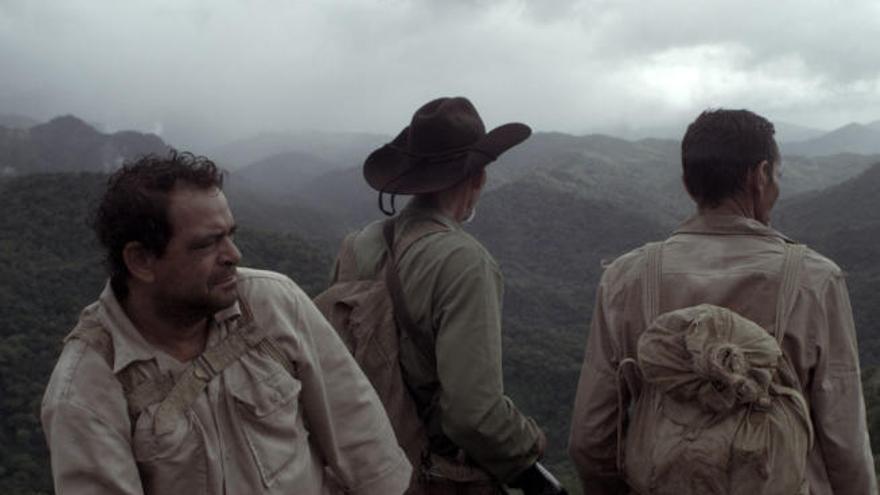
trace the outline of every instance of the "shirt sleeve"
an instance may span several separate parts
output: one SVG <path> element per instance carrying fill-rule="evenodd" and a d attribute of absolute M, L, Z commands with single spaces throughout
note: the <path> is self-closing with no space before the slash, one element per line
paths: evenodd
<path fill-rule="evenodd" d="M 814 424 L 817 446 L 821 450 L 830 483 L 834 493 L 877 493 L 877 484 L 867 427 L 865 403 L 861 386 L 856 336 L 849 297 L 843 277 L 839 274 L 831 277 L 824 291 L 824 330 L 818 339 L 819 357 L 809 389 L 812 420 Z"/>
<path fill-rule="evenodd" d="M 304 293 L 291 282 L 290 287 L 294 294 L 293 307 L 288 308 L 294 316 L 293 326 L 297 331 L 301 344 L 297 366 L 297 376 L 302 384 L 303 407 L 308 429 L 328 465 L 347 493 L 368 495 L 377 493 L 390 494 L 402 494 L 410 485 L 411 467 L 398 443 L 383 406 L 370 383 L 332 327 Z"/>
<path fill-rule="evenodd" d="M 571 424 L 569 443 L 569 452 L 581 479 L 584 493 L 600 495 L 627 493 L 626 486 L 617 468 L 617 425 L 620 412 L 618 406 L 617 368 L 611 328 L 606 318 L 604 294 L 604 285 L 599 285 L 583 364 L 577 389 Z"/>
<path fill-rule="evenodd" d="M 507 481 L 536 461 L 539 429 L 533 420 L 523 415 L 504 394 L 502 369 L 501 328 L 502 281 L 500 271 L 489 255 L 475 246 L 463 245 L 454 248 L 443 263 L 434 294 L 433 324 L 436 329 L 436 354 L 437 372 L 440 385 L 440 419 L 443 432 L 481 466 L 503 481 Z"/>
<path fill-rule="evenodd" d="M 140 478 L 132 452 L 129 436 L 125 433 L 129 423 L 122 418 L 116 425 L 112 420 L 83 405 L 78 405 L 71 397 L 50 397 L 43 405 L 41 416 L 42 424 L 49 449 L 55 490 L 59 495 L 98 494 L 129 495 L 141 495 L 143 491 Z M 118 383 L 101 384 L 101 377 L 94 377 L 94 386 L 119 387 Z M 49 396 L 62 385 L 52 380 L 49 387 Z M 108 379 L 116 381 L 111 374 Z"/>

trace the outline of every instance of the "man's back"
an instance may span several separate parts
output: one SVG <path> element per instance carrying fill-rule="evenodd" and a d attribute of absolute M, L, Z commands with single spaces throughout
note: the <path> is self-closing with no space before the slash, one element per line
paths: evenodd
<path fill-rule="evenodd" d="M 424 404 L 430 401 L 428 431 L 434 445 L 453 449 L 460 448 L 500 479 L 515 473 L 536 461 L 537 453 L 534 449 L 538 433 L 537 427 L 532 420 L 523 416 L 503 393 L 501 366 L 501 319 L 502 277 L 496 262 L 484 248 L 455 222 L 430 209 L 410 206 L 398 216 L 396 232 L 397 237 L 420 222 L 432 222 L 445 226 L 447 230 L 428 235 L 417 241 L 401 255 L 397 266 L 407 307 L 419 332 L 434 343 L 433 350 L 407 345 L 407 339 L 401 340 L 401 361 L 409 388 L 426 393 L 416 401 Z M 364 229 L 357 237 L 354 245 L 360 278 L 374 278 L 378 272 L 384 249 L 380 223 L 374 223 Z M 451 450 L 445 455 L 454 456 L 456 450 Z"/>
<path fill-rule="evenodd" d="M 808 250 L 782 348 L 793 364 L 810 407 L 816 435 L 815 445 L 808 462 L 808 475 L 812 493 L 838 493 L 873 493 L 876 489 L 871 462 L 859 376 L 855 335 L 846 287 L 840 269 L 824 257 Z M 728 307 L 771 331 L 775 325 L 776 296 L 781 282 L 785 237 L 755 220 L 739 216 L 699 215 L 686 222 L 664 243 L 659 312 L 705 303 Z M 596 478 L 615 479 L 617 395 L 614 378 L 618 363 L 625 357 L 634 357 L 638 338 L 645 326 L 641 303 L 644 265 L 643 249 L 638 249 L 621 257 L 608 267 L 600 285 L 572 426 L 572 454 L 585 480 Z"/>

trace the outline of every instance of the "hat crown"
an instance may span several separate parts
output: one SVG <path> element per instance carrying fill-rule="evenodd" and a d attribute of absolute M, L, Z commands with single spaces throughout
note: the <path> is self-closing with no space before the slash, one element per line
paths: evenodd
<path fill-rule="evenodd" d="M 422 154 L 440 154 L 473 145 L 481 139 L 486 133 L 484 124 L 477 111 L 470 101 L 462 97 L 440 98 L 427 103 L 417 110 L 413 116 L 409 129 L 408 138 L 410 151 Z"/>

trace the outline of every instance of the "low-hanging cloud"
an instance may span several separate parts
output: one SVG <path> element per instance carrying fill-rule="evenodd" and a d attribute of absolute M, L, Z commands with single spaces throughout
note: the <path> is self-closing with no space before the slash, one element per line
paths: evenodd
<path fill-rule="evenodd" d="M 161 129 L 178 144 L 208 146 L 263 130 L 323 129 L 395 133 L 419 104 L 437 95 L 462 94 L 472 98 L 490 125 L 520 119 L 538 129 L 581 132 L 622 127 L 657 126 L 690 118 L 707 106 L 750 107 L 772 118 L 825 127 L 880 118 L 880 74 L 876 68 L 880 47 L 871 41 L 880 35 L 880 10 L 873 1 L 850 2 L 844 7 L 826 2 L 784 0 L 777 2 L 610 1 L 436 0 L 328 0 L 320 2 L 269 0 L 129 0 L 0 0 L 0 112 L 19 112 L 42 118 L 69 112 L 114 128 Z"/>

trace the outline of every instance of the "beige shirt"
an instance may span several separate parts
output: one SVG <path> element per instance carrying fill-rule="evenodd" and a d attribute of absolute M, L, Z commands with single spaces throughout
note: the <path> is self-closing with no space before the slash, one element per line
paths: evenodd
<path fill-rule="evenodd" d="M 410 370 L 409 386 L 438 395 L 437 408 L 429 413 L 429 435 L 437 428 L 480 465 L 502 481 L 507 481 L 537 460 L 539 429 L 534 420 L 522 414 L 504 393 L 502 366 L 501 318 L 503 283 L 501 272 L 494 258 L 477 240 L 464 231 L 458 223 L 435 210 L 409 205 L 398 217 L 396 237 L 419 222 L 436 222 L 446 226 L 449 231 L 432 234 L 415 242 L 400 258 L 398 268 L 406 304 L 417 327 L 434 340 L 434 349 L 423 349 L 430 363 L 427 370 L 407 365 L 414 358 L 402 346 L 401 361 L 405 370 Z M 375 277 L 385 250 L 381 222 L 375 222 L 361 231 L 355 241 L 359 277 L 366 279 Z"/>
<path fill-rule="evenodd" d="M 96 318 L 112 335 L 114 354 L 112 369 L 100 355 L 80 340 L 68 340 L 56 365 L 43 400 L 42 422 L 49 446 L 56 493 L 63 494 L 328 494 L 342 489 L 355 494 L 401 494 L 408 485 L 411 471 L 376 394 L 333 330 L 303 292 L 289 279 L 279 274 L 241 268 L 239 274 L 238 291 L 251 307 L 256 324 L 265 328 L 296 367 L 295 377 L 269 356 L 252 349 L 212 380 L 169 434 L 157 435 L 151 424 L 157 405 L 150 406 L 132 426 L 120 382 L 114 375 L 129 365 L 179 376 L 188 366 L 148 344 L 127 317 L 108 285 L 98 301 L 84 311 L 84 318 Z M 240 312 L 237 304 L 213 316 L 207 346 L 216 345 L 234 326 Z"/>
<path fill-rule="evenodd" d="M 811 494 L 861 495 L 878 493 L 868 435 L 865 408 L 860 381 L 857 345 L 849 298 L 841 269 L 829 260 L 809 249 L 805 257 L 789 325 L 781 347 L 794 365 L 810 408 L 816 438 L 808 460 L 808 478 Z M 757 221 L 737 216 L 698 215 L 685 222 L 665 243 L 663 250 L 660 313 L 705 302 L 728 307 L 769 330 L 774 324 L 777 293 L 781 279 L 785 236 Z M 642 277 L 645 261 L 641 247 L 617 259 L 606 269 L 599 286 L 572 420 L 570 451 L 588 494 L 625 493 L 616 465 L 616 425 L 619 412 L 615 376 L 619 361 L 633 355 L 639 335 L 645 326 L 642 310 Z"/>

